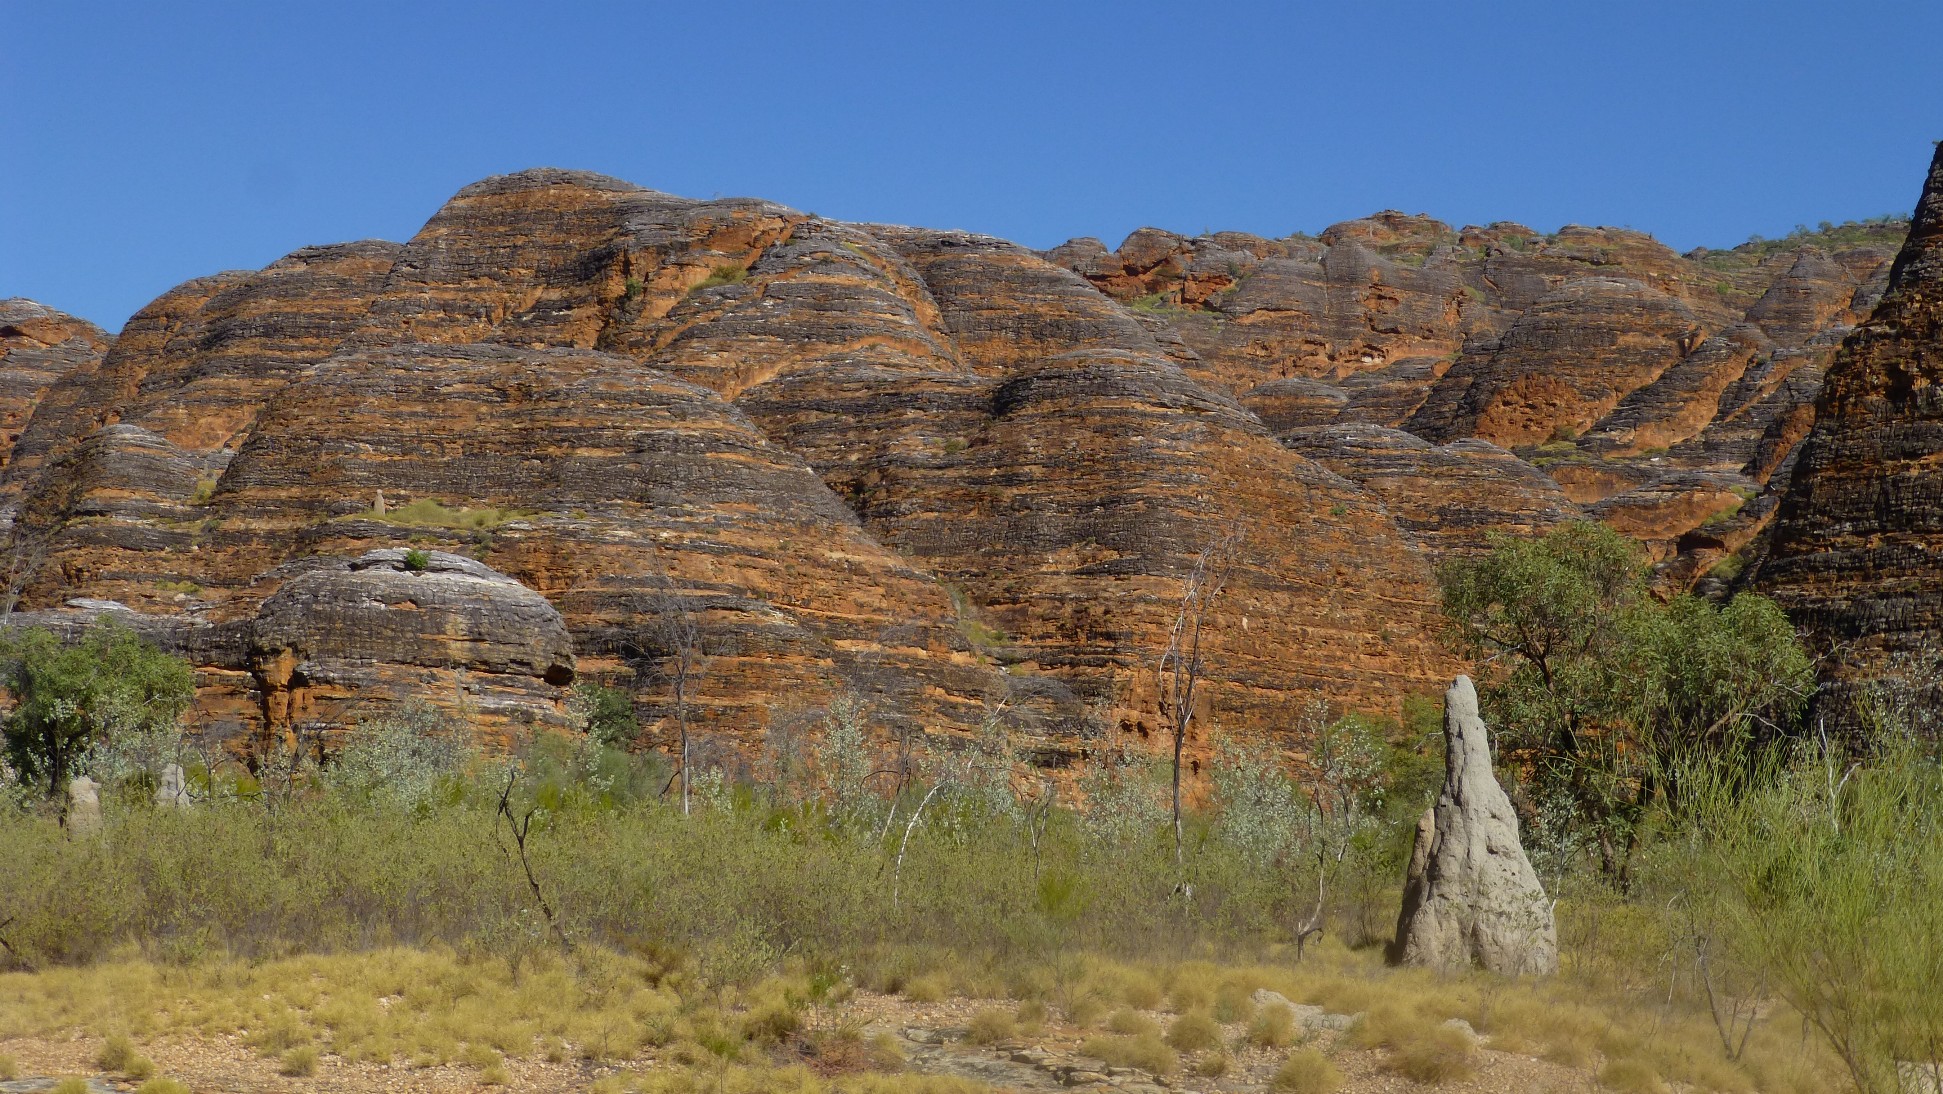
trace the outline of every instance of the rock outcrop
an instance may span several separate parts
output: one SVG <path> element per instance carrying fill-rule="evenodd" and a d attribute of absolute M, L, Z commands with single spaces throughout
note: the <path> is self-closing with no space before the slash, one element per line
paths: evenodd
<path fill-rule="evenodd" d="M 250 630 L 249 666 L 264 695 L 269 730 L 286 732 L 304 724 L 339 725 L 383 716 L 392 705 L 437 701 L 462 712 L 485 733 L 561 719 L 560 690 L 574 680 L 572 643 L 560 614 L 536 592 L 472 559 L 450 554 L 393 548 L 373 551 L 350 561 L 309 561 L 265 601 Z"/>
<path fill-rule="evenodd" d="M 1535 445 L 1580 434 L 1599 422 L 1628 394 L 1650 384 L 1700 344 L 1705 334 L 1693 312 L 1680 300 L 1635 279 L 1601 276 L 1579 278 L 1537 300 L 1492 343 L 1471 345 L 1453 367 L 1440 378 L 1404 427 L 1439 442 L 1474 436 L 1506 446 Z"/>
<path fill-rule="evenodd" d="M 6 467 L 23 430 L 49 387 L 73 371 L 95 366 L 112 342 L 108 335 L 95 325 L 23 298 L 0 299 L 0 468 Z"/>
<path fill-rule="evenodd" d="M 1882 301 L 1840 346 L 1816 401 L 1815 417 L 1777 515 L 1768 552 L 1757 573 L 1756 586 L 1780 602 L 1821 652 L 1837 655 L 1831 664 L 1834 686 L 1823 698 L 1824 708 L 1834 720 L 1852 717 L 1849 701 L 1857 687 L 1885 677 L 1925 671 L 1943 643 L 1943 474 L 1936 457 L 1943 444 L 1943 222 L 1943 150 L 1937 151 L 1906 243 L 1897 257 Z"/>
<path fill-rule="evenodd" d="M 1228 386 L 1275 431 L 1359 423 L 1405 428 L 1440 444 L 1475 437 L 1505 447 L 1556 480 L 1573 502 L 1590 506 L 1627 491 L 1648 489 L 1654 503 L 1609 505 L 1679 584 L 1754 538 L 1763 526 L 1736 517 L 1773 511 L 1770 481 L 1802 438 L 1831 348 L 1878 298 L 1902 225 L 1872 222 L 1799 233 L 1785 241 L 1677 255 L 1643 234 L 1620 229 L 1568 227 L 1547 236 L 1510 223 L 1455 229 L 1425 217 L 1386 213 L 1280 241 L 1226 232 L 1191 239 L 1144 228 L 1112 252 L 1094 240 L 1076 240 L 1047 253 L 1153 322 L 1175 332 L 1198 359 L 1188 367 L 1204 382 Z M 1741 506 L 1746 492 L 1762 493 L 1762 505 Z"/>
<path fill-rule="evenodd" d="M 95 368 L 114 341 L 100 327 L 24 298 L 0 299 L 0 473 L 11 466 L 19 437 L 52 386 L 68 374 Z M 10 508 L 0 512 L 0 520 L 12 517 Z"/>
<path fill-rule="evenodd" d="M 199 664 L 204 722 L 246 739 L 349 718 L 427 688 L 431 702 L 507 711 L 503 724 L 546 722 L 568 674 L 631 688 L 654 742 L 667 731 L 663 616 L 692 617 L 707 670 L 692 700 L 697 725 L 753 746 L 771 715 L 853 690 L 886 728 L 953 733 L 1004 692 L 1025 695 L 1045 763 L 1073 756 L 1089 707 L 1129 733 L 1156 727 L 1153 668 L 1196 552 L 1241 522 L 1247 547 L 1214 621 L 1203 725 L 1246 734 L 1283 725 L 1286 704 L 1318 690 L 1348 705 L 1385 710 L 1450 668 L 1435 638 L 1435 591 L 1426 557 L 1371 493 L 1280 444 L 1206 372 L 1180 336 L 1034 253 L 989 237 L 832 222 L 757 200 L 690 201 L 585 173 L 543 170 L 488 180 L 460 191 L 411 241 L 308 248 L 263 269 L 191 281 L 143 309 L 106 356 L 49 387 L 0 490 L 19 515 L 9 546 L 29 619 L 72 626 L 83 601 L 113 601 Z M 391 598 L 424 576 L 350 569 L 353 560 L 410 546 L 476 561 L 532 590 L 558 611 L 573 650 L 499 672 L 491 649 L 414 654 L 409 620 Z"/>
<path fill-rule="evenodd" d="M 1682 584 L 1759 547 L 1838 338 L 1890 285 L 1881 229 L 1852 227 L 1683 257 L 1634 231 L 1572 227 L 1547 236 L 1511 223 L 1460 229 L 1390 212 L 1289 239 L 1137 231 L 1115 251 L 1083 239 L 1042 254 L 982 235 L 831 221 L 756 199 L 688 200 L 587 173 L 546 169 L 487 179 L 461 190 L 410 240 L 306 247 L 266 267 L 191 280 L 142 309 L 116 338 L 20 300 L 0 305 L 0 549 L 15 625 L 39 622 L 72 634 L 106 609 L 197 664 L 199 728 L 210 737 L 265 742 L 308 725 L 339 725 L 415 697 L 463 710 L 500 736 L 559 721 L 569 679 L 630 689 L 652 745 L 671 734 L 669 619 L 691 623 L 704 673 L 688 704 L 697 727 L 751 747 L 771 718 L 855 692 L 886 731 L 955 734 L 1003 698 L 1043 764 L 1075 760 L 1084 730 L 1158 731 L 1155 665 L 1197 552 L 1238 530 L 1243 544 L 1204 638 L 1210 668 L 1195 725 L 1237 734 L 1280 732 L 1291 706 L 1319 693 L 1343 706 L 1388 712 L 1456 667 L 1437 640 L 1435 562 L 1484 547 L 1490 532 L 1534 532 L 1589 513 L 1639 538 Z M 400 570 L 407 547 L 440 561 L 428 573 Z"/>
<path fill-rule="evenodd" d="M 1476 966 L 1505 976 L 1548 975 L 1558 970 L 1558 951 L 1553 911 L 1520 842 L 1517 816 L 1494 774 L 1488 737 L 1471 679 L 1458 676 L 1445 698 L 1446 782 L 1436 805 L 1419 820 L 1391 957 L 1398 963 L 1456 972 Z"/>
<path fill-rule="evenodd" d="M 1466 439 L 1439 446 L 1410 433 L 1365 423 L 1290 429 L 1278 435 L 1282 443 L 1368 490 L 1383 501 L 1405 531 L 1415 536 L 1438 562 L 1449 554 L 1470 554 L 1488 550 L 1490 534 L 1539 535 L 1560 524 L 1586 516 L 1550 477 L 1502 448 L 1482 440 Z"/>

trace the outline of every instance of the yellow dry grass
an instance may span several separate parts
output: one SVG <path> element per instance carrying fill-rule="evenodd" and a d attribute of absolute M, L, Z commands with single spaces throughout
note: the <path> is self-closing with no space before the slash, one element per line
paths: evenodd
<path fill-rule="evenodd" d="M 215 958 L 180 967 L 133 958 L 0 976 L 0 1039 L 104 1037 L 102 1058 L 125 1070 L 141 1058 L 140 1045 L 164 1038 L 236 1038 L 270 1064 L 301 1075 L 306 1057 L 321 1076 L 337 1061 L 468 1068 L 484 1084 L 505 1083 L 515 1061 L 579 1061 L 624 1068 L 615 1090 L 795 1090 L 849 1094 L 954 1094 L 953 1081 L 873 1071 L 897 1066 L 896 1054 L 870 1045 L 855 1030 L 830 1032 L 849 989 L 793 967 L 748 985 L 708 985 L 666 962 L 584 947 L 569 956 L 543 951 L 518 963 L 435 948 L 301 956 L 254 962 Z M 1468 1035 L 1443 1023 L 1461 1017 L 1493 1049 L 1552 1060 L 1619 1089 L 1653 1089 L 1654 1080 L 1680 1089 L 1791 1094 L 1839 1086 L 1832 1062 L 1780 1012 L 1756 1027 L 1742 1061 L 1727 1061 L 1707 1015 L 1566 976 L 1538 983 L 1384 968 L 1374 954 L 1313 945 L 1303 963 L 1129 962 L 1079 954 L 1054 971 L 995 967 L 940 951 L 858 963 L 857 968 L 889 968 L 912 999 L 973 998 L 972 1040 L 998 1043 L 1060 1016 L 1083 1030 L 1087 1055 L 1165 1075 L 1186 1065 L 1207 1076 L 1231 1066 L 1221 1034 L 1265 1048 L 1288 1049 L 1306 1035 L 1286 1007 L 1254 1008 L 1251 993 L 1264 988 L 1334 1013 L 1363 1014 L 1344 1041 L 1379 1053 L 1388 1067 L 1417 1080 L 1442 1081 L 1465 1074 L 1475 1050 Z M 806 1044 L 855 1066 L 804 1068 L 776 1064 L 791 1057 L 777 1046 Z"/>

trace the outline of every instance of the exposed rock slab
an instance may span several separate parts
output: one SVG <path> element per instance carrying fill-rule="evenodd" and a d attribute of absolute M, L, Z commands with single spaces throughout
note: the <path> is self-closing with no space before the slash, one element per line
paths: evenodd
<path fill-rule="evenodd" d="M 112 342 L 108 335 L 93 324 L 24 298 L 0 299 L 0 469 L 8 464 L 14 447 L 46 389 L 73 370 L 96 364 Z"/>
<path fill-rule="evenodd" d="M 436 551 L 408 558 L 406 549 L 392 547 L 343 561 L 311 560 L 266 601 L 250 629 L 249 664 L 263 693 L 269 732 L 282 734 L 311 723 L 334 726 L 381 717 L 397 704 L 428 703 L 465 715 L 472 724 L 491 735 L 542 722 L 563 722 L 565 689 L 575 679 L 572 641 L 558 612 L 534 590 L 469 558 Z"/>
<path fill-rule="evenodd" d="M 1509 452 L 1483 441 L 1470 439 L 1439 446 L 1404 431 L 1368 424 L 1323 426 L 1288 430 L 1278 435 L 1283 444 L 1367 489 L 1381 499 L 1402 528 L 1426 544 L 1434 558 L 1485 551 L 1491 532 L 1534 536 L 1565 522 L 1583 518 L 1583 513 L 1547 475 Z"/>

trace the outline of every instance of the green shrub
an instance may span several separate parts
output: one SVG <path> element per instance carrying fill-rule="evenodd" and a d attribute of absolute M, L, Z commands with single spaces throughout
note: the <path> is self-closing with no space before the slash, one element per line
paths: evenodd
<path fill-rule="evenodd" d="M 1485 714 L 1505 753 L 1521 755 L 1519 793 L 1545 821 L 1526 837 L 1540 859 L 1587 845 L 1601 848 L 1601 870 L 1623 886 L 1656 804 L 1678 805 L 1686 799 L 1667 775 L 1686 753 L 1700 753 L 1740 762 L 1753 744 L 1797 726 L 1813 686 L 1814 670 L 1787 616 L 1771 600 L 1743 593 L 1721 607 L 1689 595 L 1663 602 L 1650 595 L 1647 566 L 1636 544 L 1604 525 L 1588 522 L 1563 526 L 1535 539 L 1493 535 L 1489 554 L 1449 562 L 1440 570 L 1444 610 L 1468 654 L 1500 662 L 1479 691 Z M 1573 728 L 1600 725 L 1597 735 Z"/>
<path fill-rule="evenodd" d="M 137 1089 L 136 1094 L 191 1094 L 189 1086 L 173 1078 L 159 1077 L 147 1080 Z"/>
<path fill-rule="evenodd" d="M 15 702 L 0 728 L 7 760 L 24 782 L 41 781 L 50 797 L 62 791 L 91 746 L 115 736 L 178 730 L 181 716 L 194 695 L 194 675 L 185 661 L 160 650 L 126 626 L 104 615 L 72 646 L 45 628 L 35 627 L 0 634 L 0 683 Z"/>
<path fill-rule="evenodd" d="M 589 737 L 609 748 L 624 748 L 633 743 L 639 735 L 640 727 L 631 693 L 622 689 L 584 682 L 575 686 L 572 711 L 579 716 Z"/>
<path fill-rule="evenodd" d="M 1700 757 L 1679 771 L 1693 820 L 1663 851 L 1660 879 L 1722 945 L 1719 950 L 1801 1013 L 1847 1067 L 1852 1085 L 1861 1090 L 1896 1090 L 1898 1061 L 1923 1058 L 1943 1039 L 1943 855 L 1943 766 L 1928 728 L 1933 667 L 1890 665 L 1891 671 L 1914 675 L 1908 707 L 1897 703 L 1892 682 L 1864 698 L 1859 714 L 1873 746 L 1861 756 L 1816 740 L 1751 775 Z"/>
<path fill-rule="evenodd" d="M 423 572 L 431 565 L 431 558 L 428 552 L 418 548 L 410 548 L 405 551 L 403 558 L 403 564 L 406 570 L 415 573 Z"/>
<path fill-rule="evenodd" d="M 1279 1094 L 1333 1094 L 1343 1086 L 1344 1078 L 1339 1069 L 1316 1049 L 1310 1048 L 1296 1051 L 1278 1068 L 1271 1081 L 1270 1087 Z"/>
<path fill-rule="evenodd" d="M 213 475 L 205 475 L 197 480 L 188 499 L 189 505 L 200 506 L 208 504 L 212 499 L 219 482 L 218 478 Z"/>

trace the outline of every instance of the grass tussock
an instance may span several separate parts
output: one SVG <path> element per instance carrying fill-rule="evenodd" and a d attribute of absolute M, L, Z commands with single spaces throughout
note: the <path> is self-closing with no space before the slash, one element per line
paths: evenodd
<path fill-rule="evenodd" d="M 383 513 L 372 512 L 367 515 L 386 522 L 405 526 L 471 532 L 490 531 L 513 521 L 531 518 L 534 514 L 524 511 L 494 507 L 449 507 L 435 499 L 416 499 L 404 505 L 389 508 Z"/>
<path fill-rule="evenodd" d="M 1656 1071 L 1648 1064 L 1636 1059 L 1619 1059 L 1608 1062 L 1600 1069 L 1596 1077 L 1601 1087 L 1625 1094 L 1668 1094 L 1669 1089 Z"/>
<path fill-rule="evenodd" d="M 699 291 L 716 287 L 738 283 L 746 279 L 748 272 L 747 267 L 731 264 L 722 264 L 714 267 L 708 276 L 691 291 Z"/>
<path fill-rule="evenodd" d="M 107 1038 L 95 1058 L 95 1065 L 104 1071 L 119 1075 L 131 1081 L 140 1082 L 153 1076 L 155 1068 L 152 1062 L 138 1050 L 132 1041 L 125 1035 L 116 1034 Z"/>
<path fill-rule="evenodd" d="M 1169 1026 L 1166 1037 L 1167 1043 L 1178 1051 L 1186 1053 L 1202 1052 L 1221 1047 L 1223 1040 L 1223 1033 L 1219 1024 L 1205 1012 L 1193 1011 L 1181 1015 Z"/>
<path fill-rule="evenodd" d="M 534 883 L 496 841 L 495 803 L 461 765 L 412 782 L 336 783 L 327 767 L 310 789 L 275 801 L 213 794 L 192 810 L 161 810 L 109 793 L 100 838 L 77 841 L 31 809 L 0 810 L 0 911 L 13 957 L 38 972 L 0 972 L 0 1036 L 120 1036 L 132 1047 L 162 1037 L 237 1037 L 264 1057 L 472 1068 L 485 1083 L 532 1060 L 634 1068 L 651 1058 L 716 1090 L 771 1081 L 881 1088 L 896 1059 L 833 1018 L 851 992 L 979 1000 L 970 1039 L 996 1045 L 1060 1016 L 1091 1033 L 1089 1055 L 1160 1074 L 1227 1067 L 1222 1026 L 1259 1050 L 1290 1051 L 1305 1039 L 1293 1011 L 1253 1003 L 1260 989 L 1337 1014 L 1363 1014 L 1349 1039 L 1384 1051 L 1397 1072 L 1430 1083 L 1465 1073 L 1475 1050 L 1443 1021 L 1461 1017 L 1493 1045 L 1585 1070 L 1631 1060 L 1674 1088 L 1792 1093 L 1840 1086 L 1830 1053 L 1800 1036 L 1800 1015 L 1766 1005 L 1738 1060 L 1725 1057 L 1698 982 L 1665 979 L 1688 936 L 1647 903 L 1586 886 L 1559 893 L 1565 973 L 1549 982 L 1509 982 L 1390 969 L 1349 930 L 1332 931 L 1296 964 L 1286 929 L 1311 899 L 1214 836 L 1213 819 L 1191 816 L 1195 902 L 1183 910 L 1167 832 L 1100 834 L 1083 816 L 1053 809 L 1040 830 L 965 798 L 935 802 L 907 846 L 883 824 L 890 802 L 824 800 L 811 793 L 711 784 L 688 817 L 660 802 L 669 769 L 650 756 L 543 743 L 521 757 L 520 791 L 537 816 L 529 844 Z M 1372 866 L 1369 882 L 1344 883 L 1335 923 L 1394 908 L 1395 887 Z M 1667 866 L 1643 859 L 1642 887 Z M 532 883 L 544 890 L 553 921 L 535 905 Z M 1857 874 L 1881 855 L 1851 854 Z"/>
<path fill-rule="evenodd" d="M 966 1039 L 974 1044 L 995 1045 L 1015 1040 L 1019 1035 L 1019 1021 L 1013 1012 L 997 1008 L 986 1008 L 976 1013 L 969 1022 Z"/>
<path fill-rule="evenodd" d="M 309 1044 L 289 1049 L 280 1055 L 278 1069 L 280 1074 L 292 1077 L 308 1077 L 315 1073 L 320 1055 L 316 1048 Z"/>
<path fill-rule="evenodd" d="M 1228 1074 L 1232 1067 L 1232 1060 L 1226 1052 L 1212 1052 L 1204 1055 L 1194 1063 L 1193 1070 L 1195 1075 L 1205 1078 L 1220 1078 Z"/>
<path fill-rule="evenodd" d="M 190 1088 L 181 1081 L 166 1077 L 156 1077 L 143 1083 L 136 1089 L 136 1094 L 191 1094 Z"/>
<path fill-rule="evenodd" d="M 1476 1047 L 1470 1035 L 1459 1029 L 1447 1026 L 1437 1026 L 1426 1029 L 1395 1046 L 1386 1064 L 1388 1068 L 1418 1083 L 1434 1085 L 1460 1081 L 1472 1077 L 1477 1071 Z"/>
<path fill-rule="evenodd" d="M 1299 1039 L 1300 1033 L 1295 1014 L 1289 1007 L 1277 1003 L 1257 1012 L 1247 1032 L 1247 1040 L 1258 1047 L 1274 1049 L 1291 1047 Z"/>
<path fill-rule="evenodd" d="M 1305 1048 L 1290 1054 L 1273 1076 L 1269 1087 L 1278 1094 L 1334 1094 L 1344 1085 L 1344 1078 L 1340 1070 L 1317 1049 Z"/>
<path fill-rule="evenodd" d="M 177 966 L 135 958 L 0 976 L 0 1038 L 86 1032 L 121 1036 L 129 1053 L 146 1038 L 238 1036 L 279 1066 L 331 1056 L 397 1065 L 472 1067 L 486 1083 L 522 1060 L 577 1061 L 638 1069 L 648 1059 L 696 1077 L 697 1090 L 798 1078 L 800 1072 L 768 1066 L 781 1058 L 798 1060 L 813 1089 L 851 1092 L 903 1067 L 893 1044 L 877 1044 L 839 1018 L 852 993 L 926 979 L 937 991 L 1000 1000 L 1016 985 L 1050 996 L 976 1011 L 967 1038 L 995 1045 L 1064 1011 L 1060 999 L 1120 999 L 1128 986 L 1203 977 L 1216 1000 L 1265 988 L 1334 1010 L 1353 1003 L 1364 1017 L 1345 1037 L 1352 1044 L 1384 1050 L 1389 1068 L 1420 1083 L 1452 1082 L 1473 1066 L 1471 1038 L 1442 1022 L 1461 1017 L 1490 1039 L 1519 1037 L 1523 1046 L 1587 1069 L 1599 1060 L 1632 1061 L 1650 1073 L 1700 1090 L 1805 1093 L 1837 1086 L 1826 1060 L 1805 1048 L 1797 1029 L 1758 1027 L 1742 1063 L 1725 1061 L 1707 1018 L 1626 1006 L 1571 981 L 1503 982 L 1385 969 L 1375 955 L 1329 943 L 1311 947 L 1303 964 L 1219 965 L 1074 956 L 1050 985 L 962 951 L 904 948 L 874 952 L 844 973 L 820 961 L 791 958 L 740 984 L 706 979 L 693 956 L 580 948 L 572 956 L 541 949 L 510 963 L 504 956 L 434 947 L 248 960 L 214 958 Z M 1105 1063 L 1167 1075 L 1186 1069 L 1210 1079 L 1233 1070 L 1210 1013 L 1191 1010 L 1162 1027 L 1148 1014 L 1123 1006 L 1094 1012 L 1103 1031 L 1086 1039 L 1083 1051 Z M 1292 1013 L 1277 1005 L 1256 1012 L 1248 1040 L 1259 1046 L 1299 1039 Z M 666 1077 L 634 1081 L 620 1089 L 683 1089 Z M 1610 1086 L 1626 1080 L 1609 1065 Z"/>
<path fill-rule="evenodd" d="M 1179 1067 L 1179 1056 L 1163 1039 L 1153 1033 L 1135 1036 L 1098 1036 L 1087 1038 L 1080 1046 L 1080 1053 L 1098 1059 L 1110 1066 L 1138 1068 L 1157 1076 L 1172 1075 Z"/>

